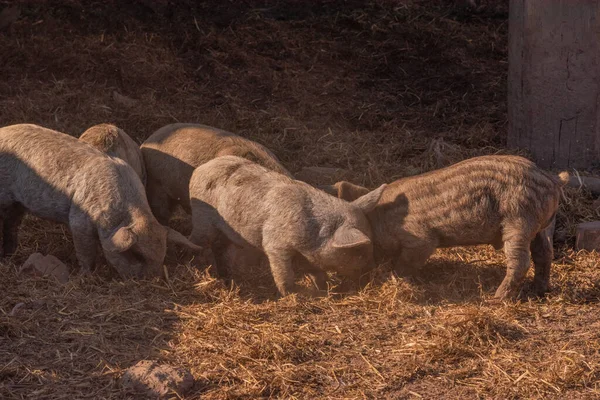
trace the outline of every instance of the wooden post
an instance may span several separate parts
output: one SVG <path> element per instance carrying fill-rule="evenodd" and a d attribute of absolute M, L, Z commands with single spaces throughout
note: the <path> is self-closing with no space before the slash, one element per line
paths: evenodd
<path fill-rule="evenodd" d="M 600 166 L 600 0 L 510 0 L 509 19 L 508 131 L 508 147 L 528 149 L 538 165 L 545 168 L 587 168 Z"/>

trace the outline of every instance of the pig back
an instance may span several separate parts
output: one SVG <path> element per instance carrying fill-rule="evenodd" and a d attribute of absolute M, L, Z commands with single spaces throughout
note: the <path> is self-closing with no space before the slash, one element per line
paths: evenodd
<path fill-rule="evenodd" d="M 263 228 L 267 220 L 282 209 L 293 210 L 293 204 L 289 206 L 283 205 L 281 201 L 274 201 L 273 196 L 279 188 L 286 187 L 289 197 L 293 197 L 293 180 L 285 176 L 245 159 L 235 156 L 223 156 L 214 159 L 196 168 L 190 180 L 190 196 L 193 215 L 195 208 L 202 207 L 206 204 L 212 207 L 219 216 L 219 223 L 226 224 L 220 228 L 227 233 L 229 230 L 237 232 L 228 234 L 231 240 L 241 245 L 250 245 L 256 247 L 261 247 Z M 242 243 L 234 237 L 239 234 L 243 239 Z M 194 220 L 194 224 L 201 224 L 205 222 Z"/>
<path fill-rule="evenodd" d="M 226 131 L 198 124 L 177 123 L 165 126 L 151 135 L 141 146 L 148 177 L 161 187 L 171 198 L 175 199 L 185 207 L 189 207 L 189 181 L 195 168 L 217 157 L 227 155 L 233 155 L 252 160 L 272 170 L 291 176 L 270 151 L 261 145 Z"/>
<path fill-rule="evenodd" d="M 81 135 L 79 139 L 95 147 L 101 151 L 113 157 L 120 158 L 131 166 L 138 175 L 144 185 L 146 181 L 146 171 L 140 148 L 136 142 L 126 133 L 122 129 L 110 124 L 100 124 L 92 127 L 87 130 Z"/>
<path fill-rule="evenodd" d="M 73 205 L 82 209 L 93 218 L 102 212 L 106 207 L 119 207 L 126 196 L 124 192 L 140 190 L 130 176 L 135 174 L 131 168 L 110 158 L 94 148 L 68 135 L 34 125 L 23 124 L 0 128 L 0 203 L 19 202 L 32 213 L 44 218 L 64 223 L 68 222 L 69 213 Z"/>

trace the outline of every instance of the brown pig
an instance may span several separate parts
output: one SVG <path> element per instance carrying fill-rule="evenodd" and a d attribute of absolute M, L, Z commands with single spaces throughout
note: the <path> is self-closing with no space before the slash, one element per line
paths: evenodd
<path fill-rule="evenodd" d="M 146 184 L 146 172 L 144 163 L 139 145 L 126 133 L 121 129 L 111 124 L 101 124 L 90 127 L 78 139 L 93 146 L 110 156 L 119 158 L 129 164 L 137 174 L 144 185 Z"/>
<path fill-rule="evenodd" d="M 181 205 L 187 213 L 191 213 L 189 191 L 189 182 L 195 168 L 217 157 L 225 155 L 233 155 L 245 158 L 278 172 L 291 177 L 290 173 L 282 166 L 276 156 L 263 146 L 259 144 L 229 132 L 199 124 L 181 123 L 175 123 L 161 128 L 155 132 L 141 145 L 141 149 L 147 172 L 147 195 L 152 210 L 159 221 L 164 224 L 168 223 L 171 213 L 175 205 Z"/>
<path fill-rule="evenodd" d="M 214 159 L 196 168 L 191 178 L 189 187 L 192 212 L 193 229 L 190 239 L 195 244 L 212 246 L 216 256 L 223 245 L 234 245 L 264 253 L 268 259 L 271 271 L 280 294 L 284 295 L 295 290 L 293 264 L 298 265 L 310 274 L 317 287 L 323 289 L 326 282 L 325 270 L 334 270 L 343 275 L 354 278 L 364 269 L 373 265 L 371 229 L 364 214 L 372 209 L 379 199 L 385 185 L 350 203 L 332 196 L 305 183 L 294 180 L 283 174 L 275 172 L 246 159 L 234 156 L 223 156 Z M 217 271 L 221 267 L 217 261 Z"/>
<path fill-rule="evenodd" d="M 375 247 L 389 257 L 394 257 L 397 270 L 422 267 L 436 248 L 485 244 L 491 244 L 497 249 L 504 248 L 507 260 L 507 274 L 494 296 L 499 299 L 518 294 L 529 266 L 531 253 L 535 267 L 534 287 L 538 294 L 547 292 L 553 251 L 551 230 L 561 195 L 561 188 L 568 179 L 568 173 L 562 173 L 558 178 L 547 173 L 525 158 L 514 156 L 483 156 L 466 160 L 451 166 L 419 175 L 398 180 L 388 185 L 376 206 L 367 214 L 373 230 Z"/>
<path fill-rule="evenodd" d="M 29 212 L 39 217 L 68 225 L 72 233 L 76 256 L 83 272 L 89 272 L 94 267 L 98 242 L 108 262 L 124 277 L 162 276 L 167 238 L 196 250 L 200 250 L 180 234 L 161 225 L 152 214 L 145 195 L 143 185 L 133 169 L 120 159 L 110 157 L 85 143 L 65 134 L 31 124 L 21 124 L 0 128 L 0 217 L 3 233 L 3 253 L 8 256 L 16 250 L 18 227 L 25 212 Z"/>

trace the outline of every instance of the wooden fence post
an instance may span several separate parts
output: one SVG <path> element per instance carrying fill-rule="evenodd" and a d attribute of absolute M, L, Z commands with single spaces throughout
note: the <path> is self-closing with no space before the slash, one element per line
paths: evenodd
<path fill-rule="evenodd" d="M 510 0 L 509 18 L 508 147 L 528 149 L 539 166 L 546 168 L 587 168 L 600 166 L 600 0 Z"/>

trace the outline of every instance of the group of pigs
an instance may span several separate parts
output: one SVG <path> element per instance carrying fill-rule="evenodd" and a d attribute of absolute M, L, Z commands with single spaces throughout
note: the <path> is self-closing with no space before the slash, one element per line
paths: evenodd
<path fill-rule="evenodd" d="M 0 128 L 0 218 L 2 222 L 2 254 L 8 257 L 17 249 L 17 230 L 25 212 L 70 226 L 81 273 L 92 272 L 99 242 L 107 261 L 124 277 L 161 277 L 168 242 L 182 246 L 197 254 L 205 254 L 220 276 L 227 277 L 230 268 L 267 260 L 276 285 L 282 296 L 295 290 L 295 270 L 308 274 L 317 288 L 326 289 L 328 270 L 354 281 L 384 258 L 392 259 L 395 271 L 403 273 L 423 266 L 436 248 L 464 245 L 490 244 L 506 253 L 507 274 L 494 296 L 499 299 L 518 295 L 532 256 L 535 268 L 534 289 L 539 295 L 547 291 L 553 254 L 552 233 L 562 188 L 569 174 L 551 175 L 524 158 L 513 156 L 486 156 L 469 159 L 445 168 L 395 181 L 372 191 L 345 181 L 317 188 L 295 179 L 267 148 L 237 135 L 204 125 L 177 123 L 160 128 L 139 147 L 123 130 L 108 124 L 94 126 L 77 138 L 35 125 L 21 124 Z M 192 217 L 193 228 L 189 238 L 168 227 L 171 214 L 178 204 Z"/>

